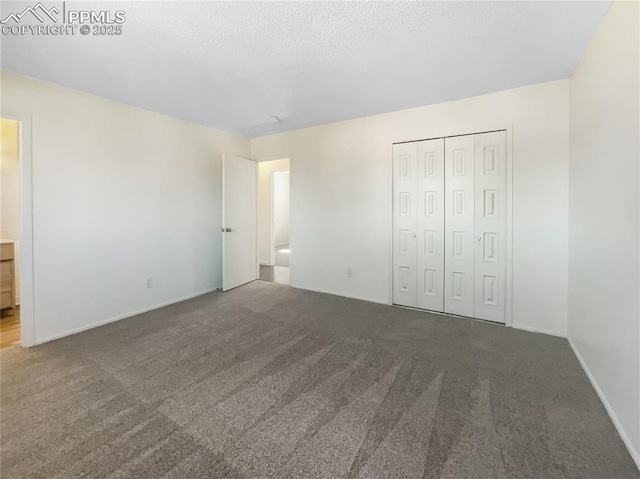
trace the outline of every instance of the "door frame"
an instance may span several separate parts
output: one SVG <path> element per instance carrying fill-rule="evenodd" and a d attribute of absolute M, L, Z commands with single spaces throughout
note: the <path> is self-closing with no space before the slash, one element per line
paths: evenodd
<path fill-rule="evenodd" d="M 403 140 L 392 143 L 389 153 L 390 162 L 387 169 L 389 177 L 388 186 L 389 205 L 388 209 L 389 225 L 389 254 L 388 258 L 389 264 L 389 288 L 388 305 L 395 306 L 393 302 L 394 281 L 393 242 L 393 145 L 397 144 L 437 139 L 444 139 L 459 136 L 465 136 L 500 131 L 506 131 L 506 144 L 505 148 L 506 160 L 506 232 L 506 236 L 505 295 L 505 326 L 511 327 L 513 323 L 513 155 L 513 123 L 493 125 L 456 131 L 443 135 L 427 136 L 422 138 Z M 441 313 L 424 310 L 437 314 L 451 315 L 447 313 Z"/>
<path fill-rule="evenodd" d="M 3 107 L 0 111 L 0 117 L 19 122 L 19 187 L 20 249 L 19 253 L 20 269 L 20 342 L 23 347 L 30 347 L 36 344 L 35 288 L 34 283 L 34 246 L 33 223 L 33 175 L 32 152 L 32 116 L 18 114 Z"/>

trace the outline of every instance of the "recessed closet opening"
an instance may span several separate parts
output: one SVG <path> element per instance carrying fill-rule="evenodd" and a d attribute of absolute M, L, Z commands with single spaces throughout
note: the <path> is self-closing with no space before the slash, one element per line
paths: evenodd
<path fill-rule="evenodd" d="M 511 325 L 511 227 L 511 173 L 510 130 L 491 131 L 393 144 L 393 279 L 393 304 Z"/>

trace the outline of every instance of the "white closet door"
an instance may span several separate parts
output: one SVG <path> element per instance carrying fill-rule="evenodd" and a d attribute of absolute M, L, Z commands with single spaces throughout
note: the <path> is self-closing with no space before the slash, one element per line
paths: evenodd
<path fill-rule="evenodd" d="M 445 138 L 445 141 L 445 263 L 445 287 L 444 310 L 448 313 L 467 316 L 474 316 L 474 215 L 474 189 L 475 185 L 474 176 L 474 135 Z"/>
<path fill-rule="evenodd" d="M 394 303 L 406 306 L 417 307 L 417 270 L 416 251 L 417 201 L 417 155 L 418 147 L 416 142 L 393 145 L 393 258 L 394 276 L 393 281 Z"/>
<path fill-rule="evenodd" d="M 442 312 L 444 311 L 444 213 L 444 139 L 437 139 L 418 142 L 417 151 L 417 307 Z"/>
<path fill-rule="evenodd" d="M 475 234 L 476 238 L 475 257 L 475 292 L 474 317 L 503 323 L 505 322 L 506 246 L 506 132 L 502 131 L 475 135 Z"/>

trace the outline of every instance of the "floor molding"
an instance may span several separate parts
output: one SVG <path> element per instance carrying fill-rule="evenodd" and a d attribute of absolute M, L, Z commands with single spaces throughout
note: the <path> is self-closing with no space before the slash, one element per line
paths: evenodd
<path fill-rule="evenodd" d="M 469 320 L 482 321 L 487 323 L 521 330 L 529 332 L 544 334 L 566 339 L 568 335 L 557 332 L 523 325 L 515 325 L 507 326 L 503 323 L 488 321 L 484 321 L 480 319 L 476 318 L 453 315 L 446 313 L 424 310 L 417 308 L 407 308 L 428 313 L 449 316 L 454 316 Z M 397 305 L 389 304 L 389 300 L 381 300 L 358 296 L 327 290 L 318 289 L 295 285 L 292 284 L 291 287 L 310 291 L 353 299 L 391 306 L 395 306 Z"/>
<path fill-rule="evenodd" d="M 192 299 L 217 290 L 219 288 L 214 288 L 199 292 L 176 299 L 171 300 L 149 307 L 138 310 L 97 322 L 61 333 L 53 335 L 40 339 L 36 339 L 33 346 L 35 346 L 59 339 L 76 334 L 105 325 L 142 314 L 174 304 Z"/>
<path fill-rule="evenodd" d="M 318 289 L 302 286 L 291 284 L 291 287 L 308 291 L 342 297 L 357 300 L 375 303 L 385 305 L 389 305 L 387 300 L 383 300 L 373 299 L 365 297 L 353 295 L 327 290 Z"/>
<path fill-rule="evenodd" d="M 566 333 L 561 333 L 554 331 L 524 325 L 512 324 L 511 325 L 512 328 L 530 332 L 539 333 L 567 339 Z"/>
<path fill-rule="evenodd" d="M 600 399 L 626 447 L 639 470 L 640 470 L 640 451 L 635 451 L 632 443 L 625 431 L 622 425 L 606 397 L 596 381 L 587 364 L 574 342 L 568 337 L 568 341 L 577 359 Z"/>

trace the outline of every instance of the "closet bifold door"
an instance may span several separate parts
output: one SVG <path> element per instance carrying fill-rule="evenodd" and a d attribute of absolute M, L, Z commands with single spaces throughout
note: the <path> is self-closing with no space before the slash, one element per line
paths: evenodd
<path fill-rule="evenodd" d="M 506 131 L 490 132 L 474 135 L 475 147 L 475 233 L 476 241 L 475 254 L 474 295 L 474 317 L 481 319 L 503 323 L 505 322 L 506 302 L 506 153 Z"/>
<path fill-rule="evenodd" d="M 445 313 L 474 317 L 474 245 L 475 223 L 474 218 L 475 186 L 474 135 L 445 138 L 445 271 L 444 280 L 445 284 L 444 309 Z"/>
<path fill-rule="evenodd" d="M 418 146 L 416 142 L 393 145 L 393 297 L 393 302 L 399 305 L 417 307 L 417 228 L 417 160 Z"/>
<path fill-rule="evenodd" d="M 444 237 L 445 215 L 444 207 L 444 139 L 418 141 L 417 153 L 417 307 L 440 312 L 444 312 Z"/>

